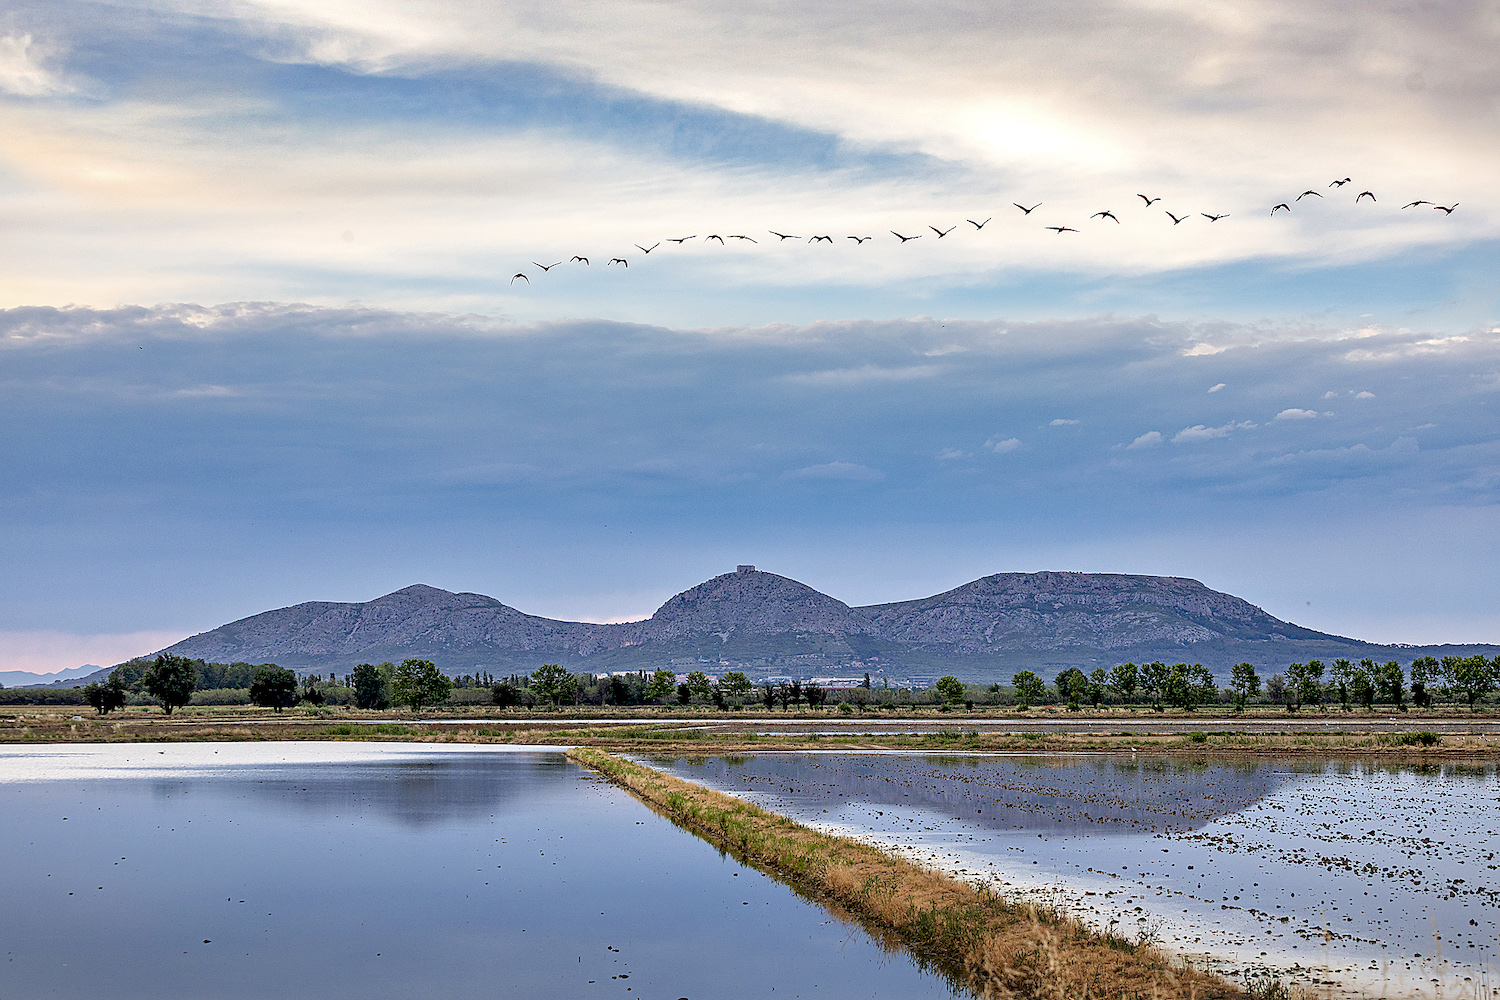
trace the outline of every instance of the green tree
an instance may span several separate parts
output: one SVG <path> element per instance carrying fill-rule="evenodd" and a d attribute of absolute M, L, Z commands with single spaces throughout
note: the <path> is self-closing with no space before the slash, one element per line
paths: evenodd
<path fill-rule="evenodd" d="M 107 714 L 111 711 L 123 708 L 127 700 L 127 690 L 122 676 L 117 671 L 111 673 L 104 683 L 93 682 L 84 687 L 84 699 L 102 715 Z"/>
<path fill-rule="evenodd" d="M 1301 706 L 1309 704 L 1314 705 L 1321 704 L 1321 687 L 1320 683 L 1325 667 L 1320 660 L 1312 660 L 1305 663 L 1291 663 L 1287 671 L 1286 701 L 1289 711 L 1296 712 Z"/>
<path fill-rule="evenodd" d="M 1266 683 L 1267 698 L 1274 704 L 1283 704 L 1286 700 L 1286 692 L 1285 681 L 1281 673 L 1273 673 Z"/>
<path fill-rule="evenodd" d="M 558 664 L 544 664 L 530 675 L 529 685 L 539 699 L 549 702 L 555 706 L 559 705 L 565 698 L 571 696 L 575 689 L 572 675 Z"/>
<path fill-rule="evenodd" d="M 1034 703 L 1040 702 L 1045 694 L 1045 684 L 1035 673 L 1029 670 L 1023 670 L 1014 674 L 1012 678 L 1012 686 L 1018 701 L 1023 707 L 1028 707 Z"/>
<path fill-rule="evenodd" d="M 1105 690 L 1108 685 L 1108 676 L 1102 666 L 1093 670 L 1089 676 L 1088 698 L 1093 707 L 1097 710 L 1105 694 Z"/>
<path fill-rule="evenodd" d="M 956 704 L 964 701 L 965 691 L 963 683 L 953 676 L 943 676 L 937 681 L 935 686 L 937 694 L 945 703 Z"/>
<path fill-rule="evenodd" d="M 1427 689 L 1427 685 L 1430 680 L 1436 679 L 1440 668 L 1438 661 L 1429 655 L 1412 660 L 1409 670 L 1412 701 L 1420 708 L 1430 707 L 1431 696 Z"/>
<path fill-rule="evenodd" d="M 653 700 L 665 700 L 671 694 L 675 687 L 676 681 L 673 671 L 663 668 L 658 668 L 653 672 L 646 688 L 646 698 Z"/>
<path fill-rule="evenodd" d="M 1380 700 L 1393 704 L 1399 709 L 1404 710 L 1404 676 L 1402 668 L 1397 660 L 1389 660 L 1375 674 L 1377 694 Z"/>
<path fill-rule="evenodd" d="M 389 671 L 394 669 L 392 664 L 383 664 L 379 666 L 363 662 L 350 674 L 350 683 L 354 693 L 354 702 L 359 709 L 387 709 L 390 703 L 389 684 Z"/>
<path fill-rule="evenodd" d="M 1217 688 L 1211 672 L 1199 664 L 1178 663 L 1171 667 L 1162 686 L 1162 697 L 1174 707 L 1191 712 L 1199 705 L 1214 700 L 1217 696 Z"/>
<path fill-rule="evenodd" d="M 502 680 L 491 685 L 491 700 L 494 705 L 503 708 L 515 707 L 521 703 L 521 693 L 513 684 L 506 680 Z"/>
<path fill-rule="evenodd" d="M 804 687 L 804 695 L 810 708 L 821 708 L 826 701 L 828 692 L 827 689 L 810 682 Z"/>
<path fill-rule="evenodd" d="M 774 709 L 776 697 L 776 688 L 768 682 L 762 686 L 762 700 L 765 708 L 768 712 Z"/>
<path fill-rule="evenodd" d="M 721 688 L 728 697 L 741 703 L 752 689 L 752 684 L 742 671 L 729 671 L 723 675 L 719 683 Z"/>
<path fill-rule="evenodd" d="M 419 712 L 424 705 L 436 704 L 447 700 L 452 691 L 452 681 L 438 669 L 432 661 L 408 657 L 397 667 L 392 676 L 391 687 L 396 703 L 407 705 L 414 712 Z"/>
<path fill-rule="evenodd" d="M 1162 710 L 1161 700 L 1164 694 L 1170 671 L 1163 661 L 1154 661 L 1143 665 L 1139 669 L 1139 684 L 1143 691 L 1149 698 L 1154 708 L 1158 711 Z"/>
<path fill-rule="evenodd" d="M 187 704 L 197 686 L 198 676 L 194 662 L 188 658 L 177 656 L 159 655 L 141 677 L 141 686 L 145 691 L 159 700 L 168 716 L 176 708 Z"/>
<path fill-rule="evenodd" d="M 1253 664 L 1242 662 L 1233 666 L 1231 670 L 1231 687 L 1235 693 L 1236 711 L 1243 711 L 1249 698 L 1258 694 L 1261 686 L 1260 679 Z"/>
<path fill-rule="evenodd" d="M 1110 685 L 1116 692 L 1123 702 L 1129 702 L 1134 696 L 1138 679 L 1138 666 L 1131 661 L 1123 664 L 1119 664 L 1112 668 Z"/>
<path fill-rule="evenodd" d="M 1059 673 L 1054 681 L 1060 697 L 1071 706 L 1076 708 L 1078 702 L 1087 697 L 1088 683 L 1088 678 L 1078 667 L 1070 667 Z"/>
<path fill-rule="evenodd" d="M 1482 654 L 1466 657 L 1444 657 L 1442 662 L 1446 683 L 1466 699 L 1472 712 L 1476 709 L 1477 700 L 1494 688 L 1496 680 L 1496 669 L 1500 667 L 1500 656 L 1494 664 Z"/>
<path fill-rule="evenodd" d="M 1345 658 L 1335 659 L 1329 671 L 1332 688 L 1338 695 L 1342 709 L 1347 712 L 1349 708 L 1349 687 L 1352 676 L 1352 666 L 1351 661 Z"/>
<path fill-rule="evenodd" d="M 688 673 L 685 680 L 693 696 L 701 700 L 710 700 L 713 693 L 712 685 L 705 673 L 700 670 L 695 670 Z"/>
<path fill-rule="evenodd" d="M 1360 666 L 1352 669 L 1349 684 L 1349 689 L 1352 699 L 1366 711 L 1370 711 L 1375 693 L 1375 686 L 1370 671 L 1365 668 L 1364 663 L 1374 667 L 1373 660 L 1365 659 Z"/>
<path fill-rule="evenodd" d="M 252 678 L 249 690 L 249 696 L 252 703 L 261 707 L 269 707 L 278 712 L 284 707 L 290 707 L 296 704 L 298 699 L 298 681 L 294 672 L 273 664 L 266 664 L 258 668 Z"/>

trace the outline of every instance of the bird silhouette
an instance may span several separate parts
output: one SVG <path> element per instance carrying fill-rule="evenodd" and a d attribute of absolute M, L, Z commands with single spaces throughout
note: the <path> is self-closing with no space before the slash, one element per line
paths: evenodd
<path fill-rule="evenodd" d="M 1107 218 L 1112 220 L 1119 224 L 1119 220 L 1112 211 L 1104 210 L 1093 215 L 1089 218 Z"/>
<path fill-rule="evenodd" d="M 1277 210 L 1287 210 L 1290 214 L 1291 208 L 1287 203 L 1279 203 L 1273 207 L 1270 213 L 1273 217 Z"/>
<path fill-rule="evenodd" d="M 1223 218 L 1228 217 L 1228 213 L 1220 214 L 1199 213 L 1210 221 L 1215 222 Z"/>
<path fill-rule="evenodd" d="M 660 242 L 656 242 L 651 248 L 646 248 L 636 243 L 637 248 L 643 251 L 643 253 L 648 254 L 653 250 L 660 246 Z"/>
<path fill-rule="evenodd" d="M 1149 198 L 1146 195 L 1137 193 L 1137 196 L 1143 200 L 1148 208 L 1153 204 L 1161 200 L 1161 197 Z"/>
<path fill-rule="evenodd" d="M 775 231 L 768 231 L 773 235 L 777 236 L 782 241 L 789 239 L 796 239 L 801 237 L 782 233 Z"/>
<path fill-rule="evenodd" d="M 1371 191 L 1362 191 L 1356 198 L 1356 204 L 1365 197 L 1369 197 L 1374 203 L 1377 199 Z"/>
<path fill-rule="evenodd" d="M 510 279 L 510 284 L 513 285 L 515 280 L 521 279 L 526 281 L 526 283 L 530 284 L 529 277 L 523 273 L 517 273 Z"/>
<path fill-rule="evenodd" d="M 718 240 L 724 246 L 724 239 L 720 236 L 716 234 L 710 234 L 704 239 L 709 240 Z"/>
<path fill-rule="evenodd" d="M 583 262 L 587 266 L 591 266 L 589 258 L 575 255 L 571 258 L 570 262 Z"/>
<path fill-rule="evenodd" d="M 966 220 L 978 230 L 982 230 L 987 223 L 992 219 L 988 218 L 982 222 L 977 222 L 971 219 Z"/>
<path fill-rule="evenodd" d="M 1054 231 L 1060 234 L 1064 232 L 1078 232 L 1078 230 L 1069 227 L 1061 226 L 1047 226 L 1046 229 Z"/>
<path fill-rule="evenodd" d="M 682 238 L 668 238 L 669 243 L 670 242 L 678 243 L 680 245 L 696 237 L 696 235 Z"/>
<path fill-rule="evenodd" d="M 1343 185 L 1351 182 L 1351 178 L 1347 177 L 1340 180 L 1335 180 L 1330 183 L 1328 187 L 1342 187 Z"/>
<path fill-rule="evenodd" d="M 729 238 L 748 241 L 754 243 L 758 243 L 758 241 L 747 235 L 739 235 L 731 234 Z"/>
<path fill-rule="evenodd" d="M 1014 206 L 1021 210 L 1024 214 L 1028 215 L 1043 203 L 1038 203 L 1030 208 L 1028 208 L 1018 203 L 1013 203 Z"/>
<path fill-rule="evenodd" d="M 607 266 L 618 263 L 624 265 L 628 270 L 628 260 L 621 258 L 614 258 L 609 260 Z"/>
<path fill-rule="evenodd" d="M 1460 203 L 1455 203 L 1451 206 L 1433 205 L 1434 210 L 1438 210 L 1442 211 L 1447 215 L 1451 215 L 1458 205 Z"/>
<path fill-rule="evenodd" d="M 945 231 L 933 226 L 929 225 L 929 228 L 938 235 L 938 238 L 943 238 L 957 228 L 956 226 L 952 227 Z"/>
<path fill-rule="evenodd" d="M 825 235 L 818 235 L 809 238 L 808 242 L 827 242 L 831 244 L 833 242 L 831 236 Z"/>
<path fill-rule="evenodd" d="M 1433 203 L 1426 200 L 1417 200 L 1402 206 L 1403 210 L 1409 208 Z"/>
<path fill-rule="evenodd" d="M 1178 225 L 1183 221 L 1190 217 L 1190 215 L 1186 214 L 1180 217 L 1176 216 L 1169 211 L 1165 211 L 1173 221 L 1174 225 Z"/>
<path fill-rule="evenodd" d="M 892 230 L 891 233 L 901 240 L 902 244 L 909 241 L 919 239 L 921 238 L 920 234 L 916 236 L 905 236 Z"/>
<path fill-rule="evenodd" d="M 864 242 L 872 239 L 872 237 L 865 236 L 865 237 L 851 235 L 846 237 L 847 239 L 854 240 L 858 245 Z"/>
<path fill-rule="evenodd" d="M 558 266 L 562 261 L 557 262 L 552 265 L 542 265 L 534 261 L 532 263 L 545 272 L 549 272 L 551 268 Z"/>
<path fill-rule="evenodd" d="M 1320 198 L 1324 197 L 1319 192 L 1310 189 L 1303 192 L 1296 197 L 1295 201 L 1299 201 L 1306 196 L 1315 196 Z"/>

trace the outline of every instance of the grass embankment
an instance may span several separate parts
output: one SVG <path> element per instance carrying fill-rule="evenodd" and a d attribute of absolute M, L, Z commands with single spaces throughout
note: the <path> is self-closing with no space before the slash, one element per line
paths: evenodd
<path fill-rule="evenodd" d="M 1175 962 L 1151 944 L 1096 932 L 1076 920 L 1030 903 L 1013 903 L 987 890 L 926 869 L 850 839 L 819 832 L 751 804 L 592 748 L 570 750 L 569 757 L 625 788 L 671 820 L 734 856 L 855 918 L 887 947 L 903 947 L 982 997 L 1129 998 L 1210 1000 L 1250 996 L 1229 982 Z"/>

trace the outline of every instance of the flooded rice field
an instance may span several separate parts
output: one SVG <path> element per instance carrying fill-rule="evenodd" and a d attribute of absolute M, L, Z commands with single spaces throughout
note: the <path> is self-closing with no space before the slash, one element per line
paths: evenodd
<path fill-rule="evenodd" d="M 0 952 L 0 997 L 231 998 L 492 996 L 538 998 L 938 998 L 952 995 L 947 981 L 877 947 L 864 933 L 683 831 L 555 752 L 422 744 L 301 742 L 0 747 Z"/>
<path fill-rule="evenodd" d="M 1235 980 L 1274 974 L 1329 996 L 1500 997 L 1500 777 L 1493 763 L 1414 766 L 1299 759 L 1206 764 L 1165 757 L 1044 756 L 787 753 L 740 758 L 647 759 L 655 767 L 736 794 L 822 829 L 854 835 L 1014 895 L 1057 903 L 1096 926 L 1154 939 Z"/>

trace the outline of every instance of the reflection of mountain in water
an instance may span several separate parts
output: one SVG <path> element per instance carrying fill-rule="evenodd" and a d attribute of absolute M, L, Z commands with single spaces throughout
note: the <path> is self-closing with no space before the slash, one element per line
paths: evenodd
<path fill-rule="evenodd" d="M 1061 834 L 1084 832 L 1099 834 L 1194 830 L 1226 814 L 1238 812 L 1295 778 L 1284 770 L 1258 764 L 1205 766 L 1158 758 L 1114 759 L 775 755 L 733 760 L 671 761 L 672 772 L 722 788 L 775 799 L 795 808 L 828 809 L 854 802 L 920 809 L 995 831 Z"/>
<path fill-rule="evenodd" d="M 151 791 L 157 796 L 189 794 L 236 797 L 272 809 L 290 810 L 312 815 L 341 814 L 391 821 L 401 826 L 424 828 L 471 820 L 513 810 L 536 799 L 572 793 L 580 771 L 559 753 L 455 754 L 439 758 L 404 761 L 376 761 L 315 765 L 231 767 L 207 777 L 151 781 Z"/>

